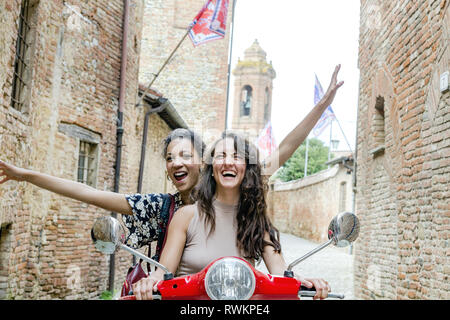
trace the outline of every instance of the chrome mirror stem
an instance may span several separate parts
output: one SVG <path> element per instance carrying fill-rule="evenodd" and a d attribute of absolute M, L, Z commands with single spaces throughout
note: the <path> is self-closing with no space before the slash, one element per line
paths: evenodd
<path fill-rule="evenodd" d="M 166 274 L 164 276 L 165 280 L 169 280 L 165 278 L 167 277 L 170 277 L 170 279 L 174 277 L 173 276 L 172 274 L 166 267 L 154 260 L 131 248 L 123 244 L 119 244 L 119 246 L 123 249 L 136 256 L 143 260 L 152 264 L 165 271 Z"/>
<path fill-rule="evenodd" d="M 332 243 L 334 239 L 332 238 L 326 242 L 303 256 L 294 261 L 288 266 L 287 271 L 291 271 L 294 266 L 306 259 L 312 255 L 323 249 Z"/>

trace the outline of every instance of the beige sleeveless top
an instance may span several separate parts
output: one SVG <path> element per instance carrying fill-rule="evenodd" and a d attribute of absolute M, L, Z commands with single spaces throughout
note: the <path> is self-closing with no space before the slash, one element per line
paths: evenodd
<path fill-rule="evenodd" d="M 242 257 L 241 253 L 236 244 L 237 226 L 236 221 L 237 205 L 230 205 L 220 202 L 215 199 L 213 205 L 215 212 L 215 230 L 208 237 L 209 227 L 199 215 L 198 208 L 198 203 L 195 203 L 195 211 L 187 230 L 186 242 L 184 250 L 177 272 L 177 276 L 181 276 L 196 273 L 200 271 L 215 259 L 226 256 L 233 256 Z"/>

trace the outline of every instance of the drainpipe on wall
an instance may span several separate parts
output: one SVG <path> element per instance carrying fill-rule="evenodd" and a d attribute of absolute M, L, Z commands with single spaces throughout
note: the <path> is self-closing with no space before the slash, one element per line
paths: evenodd
<path fill-rule="evenodd" d="M 142 189 L 143 175 L 145 163 L 146 149 L 148 130 L 148 125 L 149 119 L 151 114 L 158 113 L 164 110 L 168 106 L 167 99 L 161 98 L 158 100 L 159 106 L 155 108 L 151 108 L 150 110 L 146 112 L 144 122 L 143 134 L 141 146 L 141 152 L 138 178 L 137 193 L 142 193 Z M 133 265 L 136 264 L 136 258 L 133 254 L 132 261 Z"/>
<path fill-rule="evenodd" d="M 180 116 L 167 98 L 159 97 L 157 99 L 147 96 L 145 92 L 143 93 L 140 87 L 140 94 L 143 95 L 142 100 L 144 100 L 150 105 L 150 109 L 146 112 L 144 121 L 143 132 L 141 147 L 141 152 L 139 169 L 138 180 L 137 193 L 142 193 L 142 186 L 145 163 L 146 150 L 148 131 L 148 127 L 149 119 L 151 114 L 160 114 L 160 116 L 167 124 L 171 130 L 178 128 L 188 128 L 187 124 L 184 121 Z"/>
<path fill-rule="evenodd" d="M 123 134 L 124 130 L 123 125 L 123 113 L 126 96 L 126 73 L 128 44 L 129 6 L 129 0 L 124 0 L 123 26 L 122 41 L 121 67 L 120 74 L 119 104 L 118 108 L 117 125 L 117 133 L 116 156 L 115 165 L 114 188 L 114 192 L 119 192 L 120 174 L 121 164 L 122 142 Z M 115 255 L 114 253 L 110 255 L 109 276 L 109 281 L 108 290 L 113 293 L 114 291 L 115 261 Z M 110 214 L 114 217 L 117 217 L 117 213 L 113 212 Z"/>
<path fill-rule="evenodd" d="M 147 96 L 144 91 L 143 95 L 142 100 L 146 100 L 149 104 L 151 108 L 150 110 L 146 112 L 144 122 L 142 139 L 141 148 L 141 152 L 138 178 L 137 193 L 142 193 L 142 186 L 144 173 L 146 154 L 146 149 L 149 123 L 149 119 L 152 114 L 160 114 L 161 117 L 165 119 L 166 122 L 171 130 L 178 128 L 188 128 L 187 124 L 184 121 L 176 111 L 168 99 L 161 97 L 157 99 L 153 99 Z M 133 266 L 136 262 L 136 258 L 133 254 Z"/>

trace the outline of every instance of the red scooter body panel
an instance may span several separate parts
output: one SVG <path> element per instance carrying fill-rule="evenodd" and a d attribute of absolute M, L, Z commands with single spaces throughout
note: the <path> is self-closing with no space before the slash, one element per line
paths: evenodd
<path fill-rule="evenodd" d="M 256 270 L 253 266 L 243 259 L 236 257 L 223 257 L 212 262 L 200 272 L 195 274 L 179 277 L 169 280 L 161 281 L 157 286 L 162 299 L 167 300 L 210 300 L 205 288 L 205 281 L 206 274 L 209 269 L 215 262 L 224 258 L 233 258 L 243 260 L 252 270 L 256 278 L 255 290 L 250 300 L 299 300 L 298 293 L 300 288 L 301 282 L 294 278 L 275 276 Z M 120 297 L 121 300 L 134 300 L 136 296 Z"/>
<path fill-rule="evenodd" d="M 204 284 L 204 280 L 208 267 L 200 272 L 192 275 L 188 275 L 160 282 L 157 287 L 161 295 L 163 300 L 210 300 L 206 292 Z"/>
<path fill-rule="evenodd" d="M 299 300 L 298 293 L 299 289 L 301 285 L 301 282 L 294 278 L 283 277 L 279 276 L 275 276 L 258 271 L 253 268 L 255 274 L 256 280 L 256 286 L 255 291 L 253 295 L 250 300 Z"/>

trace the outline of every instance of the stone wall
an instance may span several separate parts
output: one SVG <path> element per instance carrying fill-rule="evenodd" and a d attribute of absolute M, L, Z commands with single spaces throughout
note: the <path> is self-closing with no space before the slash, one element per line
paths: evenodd
<path fill-rule="evenodd" d="M 357 195 L 356 199 L 361 226 L 361 235 L 355 246 L 355 296 L 360 299 L 448 299 L 449 285 L 449 200 L 448 186 L 450 174 L 449 147 L 450 143 L 449 92 L 441 93 L 439 89 L 439 76 L 450 68 L 450 50 L 448 42 L 450 31 L 450 12 L 448 0 L 407 1 L 403 0 L 390 1 L 362 0 L 361 5 L 359 66 L 360 70 L 360 90 L 358 114 L 357 151 Z"/>
<path fill-rule="evenodd" d="M 280 232 L 285 232 L 319 243 L 327 241 L 327 232 L 329 224 L 332 218 L 340 212 L 349 211 L 353 211 L 352 202 L 352 175 L 348 173 L 346 168 L 339 164 L 328 169 L 302 179 L 288 182 L 277 182 L 270 185 L 270 190 L 268 194 L 268 211 L 273 222 Z"/>
<path fill-rule="evenodd" d="M 22 112 L 11 107 L 11 98 L 15 45 L 18 31 L 17 24 L 21 1 L 8 0 L 0 2 L 0 158 L 16 165 L 67 179 L 76 180 L 80 137 L 67 128 L 76 128 L 98 140 L 98 169 L 96 183 L 98 189 L 112 191 L 114 186 L 117 118 L 122 42 L 123 0 L 80 1 L 34 1 L 36 7 L 33 18 L 34 36 L 32 40 L 33 54 L 27 62 L 31 65 L 29 98 Z M 0 251 L 0 298 L 19 299 L 95 299 L 108 287 L 109 258 L 95 250 L 90 237 L 90 228 L 95 218 L 110 212 L 57 195 L 23 182 L 10 181 L 0 186 L 0 222 L 1 226 Z M 124 117 L 123 125 L 124 129 L 121 173 L 119 193 L 136 193 L 142 133 L 144 107 L 135 108 L 137 92 L 143 1 L 131 1 Z M 162 192 L 167 189 L 162 158 L 147 156 L 143 192 Z M 157 115 L 152 115 L 150 121 L 148 154 L 160 153 L 160 142 L 170 129 Z M 124 251 L 116 255 L 115 288 L 120 288 L 132 258 Z"/>

